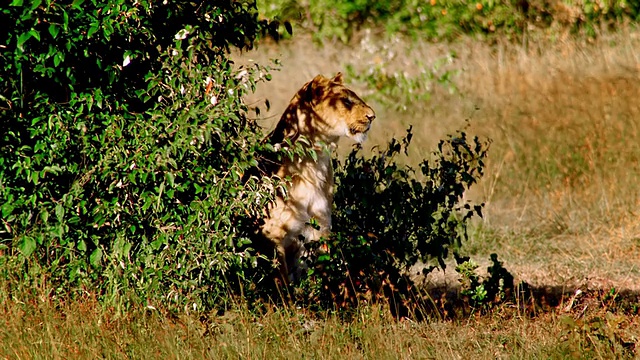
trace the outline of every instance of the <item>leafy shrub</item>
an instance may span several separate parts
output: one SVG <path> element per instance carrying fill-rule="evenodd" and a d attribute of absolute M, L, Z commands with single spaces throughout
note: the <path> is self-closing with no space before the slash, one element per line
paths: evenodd
<path fill-rule="evenodd" d="M 540 28 L 547 28 L 553 24 L 558 24 L 564 28 L 575 30 L 585 29 L 588 35 L 595 35 L 595 31 L 601 23 L 612 25 L 628 20 L 637 21 L 640 17 L 640 6 L 637 2 L 624 0 L 609 2 L 593 0 L 586 1 L 506 0 L 499 1 L 487 0 L 470 1 L 458 0 L 452 1 L 432 0 L 427 2 L 419 0 L 386 0 L 382 1 L 360 0 L 340 0 L 336 1 L 320 0 L 312 0 L 305 3 L 289 0 L 260 0 L 260 9 L 267 15 L 296 21 L 305 28 L 312 29 L 317 40 L 327 39 L 338 39 L 346 43 L 360 27 L 374 25 L 385 27 L 389 33 L 400 33 L 434 39 L 451 39 L 463 34 L 485 34 L 497 32 L 508 35 L 520 34 L 528 30 L 531 25 Z"/>
<path fill-rule="evenodd" d="M 493 264 L 487 268 L 489 277 L 482 279 L 476 272 L 479 266 L 468 257 L 461 257 L 454 253 L 457 263 L 456 270 L 461 276 L 460 280 L 462 287 L 461 294 L 469 299 L 469 304 L 473 307 L 486 307 L 507 300 L 511 300 L 514 295 L 514 279 L 512 275 L 503 265 L 498 259 L 497 254 L 491 254 L 490 259 Z"/>
<path fill-rule="evenodd" d="M 148 1 L 64 2 L 15 0 L 0 11 L 0 20 L 16 26 L 2 30 L 0 112 L 6 131 L 0 134 L 0 196 L 3 230 L 0 234 L 0 276 L 3 290 L 34 289 L 37 281 L 46 281 L 55 296 L 90 290 L 109 302 L 135 300 L 174 309 L 205 309 L 226 304 L 230 289 L 251 300 L 262 291 L 270 270 L 252 248 L 253 222 L 278 190 L 278 182 L 258 177 L 240 178 L 255 165 L 258 154 L 274 151 L 258 141 L 263 136 L 257 124 L 246 116 L 249 110 L 241 96 L 269 77 L 270 68 L 258 65 L 237 69 L 228 58 L 230 46 L 249 47 L 261 32 L 273 33 L 277 24 L 259 20 L 253 1 L 157 3 Z M 392 141 L 387 149 L 368 159 L 354 151 L 344 164 L 335 163 L 337 181 L 335 234 L 324 242 L 331 251 L 319 255 L 306 284 L 311 285 L 308 299 L 351 301 L 369 291 L 373 300 L 382 291 L 399 300 L 411 284 L 405 274 L 416 262 L 437 259 L 442 267 L 449 248 L 464 239 L 467 219 L 481 212 L 481 205 L 461 204 L 463 192 L 481 176 L 487 145 L 460 133 L 442 142 L 433 161 L 422 162 L 419 177 L 412 168 L 398 166 L 392 159 L 410 144 L 411 132 L 402 142 Z"/>
<path fill-rule="evenodd" d="M 259 21 L 254 1 L 179 2 L 129 1 L 89 2 L 15 1 L 0 10 L 0 21 L 13 26 L 0 29 L 2 66 L 0 76 L 0 113 L 4 129 L 0 135 L 0 197 L 3 231 L 0 235 L 2 278 L 27 285 L 44 274 L 57 292 L 65 293 L 83 287 L 111 299 L 133 294 L 140 299 L 195 308 L 221 302 L 230 284 L 241 286 L 258 261 L 247 246 L 248 234 L 242 232 L 244 220 L 261 209 L 271 196 L 266 182 L 251 182 L 243 186 L 239 180 L 245 169 L 256 163 L 252 156 L 261 133 L 257 124 L 246 117 L 248 109 L 241 96 L 268 77 L 269 68 L 258 66 L 236 70 L 226 54 L 230 46 L 250 47 L 257 35 L 272 28 L 268 21 Z"/>
<path fill-rule="evenodd" d="M 458 260 L 458 263 L 456 267 L 456 272 L 461 275 L 460 281 L 462 288 L 461 295 L 470 297 L 471 303 L 473 306 L 477 306 L 481 304 L 486 304 L 488 298 L 487 291 L 481 281 L 480 277 L 476 272 L 479 266 L 474 262 L 469 259 L 462 259 L 465 261 Z"/>
<path fill-rule="evenodd" d="M 457 71 L 442 69 L 444 64 L 453 62 L 456 54 L 450 54 L 446 57 L 438 60 L 430 69 L 423 64 L 418 62 L 414 68 L 421 69 L 415 76 L 399 71 L 391 72 L 387 70 L 390 58 L 367 66 L 368 70 L 364 73 L 356 71 L 353 66 L 347 65 L 347 72 L 351 78 L 364 84 L 370 90 L 362 95 L 387 107 L 391 107 L 398 111 L 407 111 L 411 105 L 429 102 L 435 85 L 444 87 L 451 93 L 455 93 L 457 89 L 452 79 L 456 75 Z"/>
<path fill-rule="evenodd" d="M 459 247 L 467 235 L 466 229 L 469 221 L 474 215 L 481 216 L 482 204 L 472 204 L 463 200 L 464 192 L 482 176 L 488 144 L 476 138 L 470 139 L 461 131 L 440 142 L 431 159 L 423 160 L 418 174 L 412 167 L 399 165 L 395 158 L 402 152 L 407 153 L 412 135 L 410 127 L 402 141 L 391 140 L 387 148 L 367 157 L 361 155 L 359 146 L 355 148 L 343 163 L 335 162 L 337 188 L 334 200 L 333 233 L 329 239 L 318 242 L 309 259 L 310 268 L 305 296 L 316 304 L 345 306 L 354 305 L 362 301 L 377 301 L 383 297 L 392 301 L 392 310 L 406 311 L 406 302 L 411 294 L 410 270 L 417 265 L 423 264 L 421 273 L 427 274 L 436 264 L 443 268 L 450 249 Z"/>

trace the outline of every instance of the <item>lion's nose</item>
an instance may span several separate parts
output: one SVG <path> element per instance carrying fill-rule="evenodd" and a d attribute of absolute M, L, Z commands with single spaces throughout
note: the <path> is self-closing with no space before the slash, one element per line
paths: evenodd
<path fill-rule="evenodd" d="M 369 121 L 370 122 L 372 122 L 375 118 L 376 117 L 374 113 L 369 113 L 371 114 L 367 114 L 366 117 Z"/>

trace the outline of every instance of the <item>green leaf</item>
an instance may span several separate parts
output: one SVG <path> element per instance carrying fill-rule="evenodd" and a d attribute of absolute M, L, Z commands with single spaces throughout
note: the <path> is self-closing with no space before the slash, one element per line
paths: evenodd
<path fill-rule="evenodd" d="M 46 166 L 42 169 L 44 173 L 48 172 L 54 174 L 58 174 L 63 169 L 56 165 L 52 165 L 54 166 Z"/>
<path fill-rule="evenodd" d="M 91 38 L 91 36 L 95 33 L 96 33 L 99 28 L 99 23 L 94 23 L 89 29 L 87 33 L 87 38 Z"/>
<path fill-rule="evenodd" d="M 42 221 L 47 224 L 49 216 L 49 212 L 45 210 L 44 210 L 40 213 Z"/>
<path fill-rule="evenodd" d="M 114 29 L 111 23 L 110 22 L 106 22 L 102 24 L 103 33 L 105 37 L 105 38 L 109 39 L 112 34 L 114 33 Z"/>
<path fill-rule="evenodd" d="M 65 11 L 63 11 L 63 27 L 66 32 L 68 29 L 69 22 L 69 18 L 67 12 Z M 67 44 L 70 46 L 70 43 Z M 67 50 L 69 49 L 68 47 Z"/>
<path fill-rule="evenodd" d="M 42 1 L 43 0 L 32 0 L 31 9 L 30 9 L 32 12 L 38 8 L 41 5 Z"/>
<path fill-rule="evenodd" d="M 58 222 L 62 222 L 64 217 L 64 209 L 62 205 L 60 204 L 56 204 L 55 211 L 55 212 Z"/>
<path fill-rule="evenodd" d="M 11 4 L 9 5 L 12 6 L 16 6 L 18 7 L 23 5 L 23 0 L 13 0 Z"/>
<path fill-rule="evenodd" d="M 1 210 L 3 219 L 7 219 L 12 212 L 14 208 L 14 206 L 13 205 L 9 203 L 5 203 L 4 205 L 3 203 Z"/>
<path fill-rule="evenodd" d="M 51 228 L 50 234 L 55 237 L 62 239 L 63 235 L 65 231 L 65 227 L 61 225 L 57 226 L 55 226 Z M 63 244 L 67 242 L 61 241 L 61 244 Z"/>
<path fill-rule="evenodd" d="M 127 242 L 128 243 L 125 243 L 122 249 L 122 254 L 125 256 L 129 256 L 130 251 L 132 247 L 132 244 Z"/>
<path fill-rule="evenodd" d="M 317 162 L 318 160 L 318 158 L 316 150 L 312 149 L 309 149 L 309 156 L 314 160 L 312 161 Z"/>
<path fill-rule="evenodd" d="M 50 24 L 49 28 L 49 32 L 54 39 L 56 38 L 59 33 L 60 29 L 59 25 L 55 24 Z"/>
<path fill-rule="evenodd" d="M 39 31 L 35 30 L 30 30 L 29 33 L 34 38 L 39 41 L 40 41 L 40 35 Z"/>
<path fill-rule="evenodd" d="M 97 90 L 99 91 L 96 91 L 95 98 L 96 102 L 96 106 L 101 109 L 103 108 L 103 97 L 101 91 Z"/>
<path fill-rule="evenodd" d="M 322 254 L 318 256 L 317 261 L 320 262 L 329 261 L 330 259 L 330 255 L 328 254 Z"/>
<path fill-rule="evenodd" d="M 168 181 L 170 186 L 173 187 L 175 186 L 175 177 L 172 172 L 167 172 L 166 174 L 166 178 Z"/>
<path fill-rule="evenodd" d="M 77 245 L 77 249 L 81 251 L 81 252 L 85 252 L 87 249 L 86 242 L 84 240 L 80 240 Z"/>
<path fill-rule="evenodd" d="M 30 175 L 31 179 L 32 182 L 36 185 L 38 184 L 40 173 L 37 171 L 32 171 Z"/>
<path fill-rule="evenodd" d="M 71 6 L 71 7 L 79 10 L 83 10 L 81 8 L 81 6 L 84 1 L 85 0 L 74 0 Z"/>
<path fill-rule="evenodd" d="M 24 43 L 29 40 L 29 38 L 33 35 L 29 32 L 25 33 L 24 33 L 18 37 L 17 44 L 17 48 L 22 51 L 24 51 Z"/>
<path fill-rule="evenodd" d="M 35 154 L 36 153 L 37 153 L 45 148 L 46 144 L 42 141 L 38 141 L 34 146 L 33 150 Z"/>
<path fill-rule="evenodd" d="M 103 254 L 101 249 L 98 246 L 91 254 L 89 258 L 90 264 L 95 267 L 99 267 L 101 264 L 102 254 Z"/>
<path fill-rule="evenodd" d="M 36 247 L 36 242 L 34 238 L 27 236 L 23 236 L 21 240 L 18 245 L 18 248 L 21 253 L 26 257 L 28 257 L 35 251 Z"/>

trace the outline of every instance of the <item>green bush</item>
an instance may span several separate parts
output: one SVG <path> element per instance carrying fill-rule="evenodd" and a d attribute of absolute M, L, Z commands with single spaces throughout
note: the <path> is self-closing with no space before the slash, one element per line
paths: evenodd
<path fill-rule="evenodd" d="M 27 290 L 31 282 L 44 278 L 58 294 L 85 288 L 112 299 L 131 296 L 155 303 L 195 307 L 221 302 L 230 285 L 240 286 L 258 261 L 247 246 L 246 219 L 260 210 L 271 196 L 265 183 L 253 181 L 243 185 L 239 180 L 245 169 L 255 164 L 252 155 L 261 135 L 258 125 L 246 116 L 248 109 L 241 97 L 268 77 L 269 69 L 259 66 L 237 70 L 227 56 L 229 46 L 250 47 L 258 34 L 273 28 L 269 22 L 259 20 L 253 1 L 180 2 L 128 1 L 80 1 L 68 2 L 14 0 L 11 5 L 0 10 L 0 21 L 10 25 L 1 31 L 0 115 L 4 129 L 0 134 L 0 196 L 3 230 L 0 236 L 2 280 L 5 284 L 23 284 Z"/>
<path fill-rule="evenodd" d="M 408 151 L 412 135 L 410 127 L 406 136 L 399 142 L 393 139 L 384 150 L 379 149 L 369 157 L 361 156 L 359 147 L 355 148 L 343 163 L 335 161 L 337 189 L 334 200 L 332 237 L 316 243 L 309 259 L 310 270 L 302 294 L 314 304 L 343 307 L 357 304 L 362 301 L 376 301 L 387 298 L 391 302 L 392 310 L 403 317 L 410 306 L 413 285 L 410 272 L 420 266 L 420 274 L 427 274 L 436 266 L 443 268 L 450 249 L 458 249 L 466 238 L 468 221 L 474 216 L 482 216 L 482 204 L 473 204 L 464 200 L 464 192 L 482 176 L 489 143 L 476 138 L 469 139 L 463 130 L 441 141 L 432 158 L 421 162 L 419 174 L 409 166 L 401 166 L 396 161 L 397 156 Z M 319 251 L 322 247 L 329 251 Z"/>
<path fill-rule="evenodd" d="M 498 255 L 494 253 L 489 256 L 492 263 L 487 269 L 488 277 L 483 279 L 475 272 L 480 267 L 468 257 L 462 257 L 454 254 L 457 265 L 456 270 L 460 275 L 461 293 L 466 299 L 471 307 L 483 310 L 487 309 L 496 304 L 505 301 L 513 300 L 515 286 L 513 276 L 503 265 L 498 259 Z"/>
<path fill-rule="evenodd" d="M 353 66 L 347 65 L 346 70 L 350 78 L 366 86 L 369 91 L 363 95 L 368 99 L 399 112 L 405 112 L 414 109 L 415 104 L 428 104 L 435 87 L 440 86 L 447 89 L 449 93 L 456 93 L 457 89 L 453 79 L 459 72 L 443 69 L 443 65 L 452 62 L 456 55 L 452 53 L 444 58 L 437 60 L 430 69 L 417 60 L 414 67 L 421 69 L 416 75 L 410 75 L 402 71 L 388 71 L 389 60 L 383 60 L 374 65 L 368 66 L 365 73 L 356 71 Z"/>
<path fill-rule="evenodd" d="M 203 310 L 227 305 L 231 294 L 241 294 L 250 302 L 269 289 L 271 268 L 268 253 L 258 256 L 251 241 L 263 209 L 283 185 L 274 179 L 244 176 L 257 165 L 256 157 L 276 150 L 261 143 L 262 133 L 241 98 L 261 81 L 268 80 L 270 68 L 257 65 L 237 69 L 227 56 L 230 46 L 248 48 L 260 33 L 273 34 L 279 23 L 260 20 L 253 1 L 181 2 L 74 1 L 66 2 L 16 0 L 0 11 L 0 20 L 15 26 L 2 30 L 0 100 L 0 114 L 5 131 L 0 134 L 0 209 L 3 217 L 0 238 L 0 288 L 15 297 L 44 290 L 51 296 L 63 297 L 89 291 L 109 303 L 143 302 L 150 307 Z M 335 234 L 314 246 L 328 245 L 331 252 L 310 259 L 312 272 L 304 284 L 305 300 L 338 301 L 337 292 L 348 302 L 367 292 L 396 298 L 394 287 L 410 288 L 406 273 L 412 265 L 437 259 L 441 267 L 450 247 L 464 239 L 467 219 L 480 212 L 481 205 L 461 204 L 463 192 L 481 176 L 487 145 L 460 133 L 442 142 L 433 160 L 421 163 L 421 176 L 392 160 L 410 144 L 411 133 L 400 143 L 392 139 L 388 149 L 366 159 L 355 150 L 344 163 L 336 163 Z M 280 156 L 301 156 L 305 146 L 296 144 Z M 365 285 L 357 288 L 345 285 L 354 278 Z"/>
<path fill-rule="evenodd" d="M 317 40 L 336 39 L 346 42 L 359 28 L 376 26 L 385 28 L 387 32 L 393 34 L 398 33 L 435 39 L 451 39 L 464 34 L 480 34 L 501 33 L 509 36 L 526 32 L 532 24 L 536 28 L 547 28 L 553 24 L 559 24 L 563 27 L 574 31 L 584 29 L 590 35 L 595 35 L 596 30 L 602 23 L 611 25 L 629 20 L 637 22 L 640 18 L 640 6 L 639 2 L 622 0 L 609 2 L 594 0 L 583 1 L 511 0 L 479 0 L 475 1 L 459 0 L 386 0 L 382 1 L 360 0 L 314 0 L 303 2 L 288 0 L 259 0 L 260 8 L 265 14 L 283 19 L 295 21 L 303 27 L 312 30 Z"/>

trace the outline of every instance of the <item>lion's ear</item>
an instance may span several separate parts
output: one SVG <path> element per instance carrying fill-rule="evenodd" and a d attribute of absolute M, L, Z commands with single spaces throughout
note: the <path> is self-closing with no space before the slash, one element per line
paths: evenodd
<path fill-rule="evenodd" d="M 323 82 L 325 82 L 328 80 L 322 75 L 320 74 L 316 76 L 312 80 L 313 83 L 319 84 Z"/>
<path fill-rule="evenodd" d="M 340 71 L 339 73 L 338 71 L 332 80 L 334 82 L 339 83 L 337 84 L 342 84 L 343 82 L 343 75 Z"/>
<path fill-rule="evenodd" d="M 304 99 L 308 102 L 312 102 L 316 99 L 322 98 L 324 94 L 326 83 L 328 79 L 321 75 L 318 75 L 311 81 L 305 85 L 304 92 Z"/>

